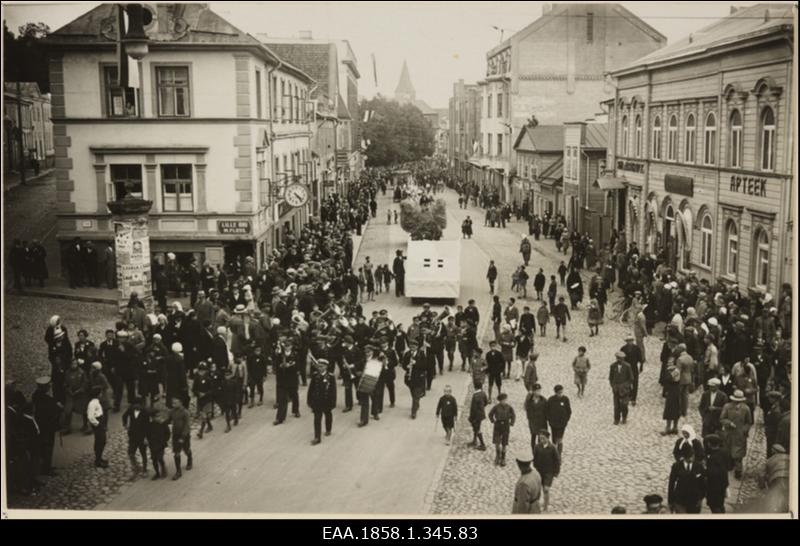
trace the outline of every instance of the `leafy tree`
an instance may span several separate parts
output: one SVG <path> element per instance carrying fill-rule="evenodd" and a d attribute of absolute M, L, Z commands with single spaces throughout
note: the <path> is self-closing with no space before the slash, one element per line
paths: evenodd
<path fill-rule="evenodd" d="M 362 124 L 363 138 L 369 142 L 367 149 L 367 166 L 386 166 L 419 160 L 431 155 L 434 150 L 434 130 L 417 107 L 410 104 L 401 104 L 379 96 L 373 99 L 362 101 L 360 111 L 371 111 L 372 115 L 368 122 Z"/>
<path fill-rule="evenodd" d="M 5 68 L 5 81 L 30 81 L 38 83 L 41 92 L 46 93 L 50 91 L 48 67 L 48 58 L 44 40 L 50 32 L 50 28 L 44 23 L 28 23 L 19 27 L 19 36 L 15 37 L 4 23 L 3 51 Z"/>

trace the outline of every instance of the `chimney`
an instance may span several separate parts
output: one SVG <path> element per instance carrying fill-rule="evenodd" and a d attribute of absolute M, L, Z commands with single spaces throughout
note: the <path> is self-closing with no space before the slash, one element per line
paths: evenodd
<path fill-rule="evenodd" d="M 299 38 L 305 40 L 309 40 L 313 39 L 311 30 L 303 30 L 299 31 L 298 36 Z"/>
<path fill-rule="evenodd" d="M 552 4 L 548 3 L 544 3 L 542 7 L 542 14 L 543 16 L 547 15 L 551 12 L 552 8 Z"/>

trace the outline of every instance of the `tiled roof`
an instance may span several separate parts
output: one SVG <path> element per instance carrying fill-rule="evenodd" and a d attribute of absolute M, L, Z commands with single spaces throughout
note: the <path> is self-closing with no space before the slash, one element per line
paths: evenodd
<path fill-rule="evenodd" d="M 584 137 L 582 145 L 586 148 L 606 149 L 608 140 L 608 124 L 592 123 L 588 123 L 585 128 Z"/>
<path fill-rule="evenodd" d="M 539 175 L 539 179 L 543 181 L 557 182 L 563 178 L 563 154 L 546 169 Z"/>
<path fill-rule="evenodd" d="M 152 45 L 160 43 L 177 43 L 253 46 L 261 48 L 261 44 L 252 36 L 230 24 L 202 3 L 184 4 L 147 4 L 156 7 L 155 21 L 145 30 Z M 115 44 L 117 34 L 116 11 L 117 4 L 102 4 L 55 31 L 46 38 L 49 45 L 89 44 Z"/>
<path fill-rule="evenodd" d="M 651 64 L 667 61 L 702 53 L 710 49 L 734 43 L 756 35 L 765 34 L 776 30 L 783 26 L 793 27 L 793 4 L 771 4 L 763 3 L 740 9 L 734 13 L 666 47 L 660 49 L 612 72 L 612 74 L 626 71 Z"/>
<path fill-rule="evenodd" d="M 526 126 L 521 131 L 514 145 L 514 149 L 525 151 L 563 151 L 564 125 L 542 125 L 532 129 Z"/>
<path fill-rule="evenodd" d="M 319 86 L 317 92 L 331 97 L 338 90 L 330 88 L 331 70 L 330 72 L 331 53 L 335 58 L 336 53 L 334 44 L 302 43 L 275 43 L 267 40 L 263 43 L 280 58 L 297 66 L 315 80 Z"/>
<path fill-rule="evenodd" d="M 413 105 L 417 107 L 424 115 L 433 115 L 437 114 L 437 111 L 429 106 L 425 101 L 419 99 L 413 100 Z"/>

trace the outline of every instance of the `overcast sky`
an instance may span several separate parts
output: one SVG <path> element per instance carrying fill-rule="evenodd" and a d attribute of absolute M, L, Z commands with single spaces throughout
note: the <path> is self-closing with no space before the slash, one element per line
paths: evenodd
<path fill-rule="evenodd" d="M 472 83 L 484 75 L 486 52 L 500 42 L 500 32 L 492 26 L 504 29 L 504 39 L 541 17 L 543 2 L 288 2 L 279 2 L 209 2 L 211 8 L 234 25 L 252 34 L 265 33 L 274 37 L 294 37 L 299 31 L 310 30 L 315 38 L 348 39 L 354 49 L 361 74 L 359 89 L 361 95 L 371 97 L 376 93 L 371 58 L 374 53 L 377 63 L 377 91 L 386 96 L 393 96 L 404 58 L 408 63 L 411 77 L 419 98 L 435 108 L 446 107 L 454 82 L 461 78 Z M 730 5 L 747 6 L 757 2 L 619 2 L 666 36 L 670 44 L 730 13 Z M 28 22 L 44 22 L 54 30 L 83 14 L 98 2 L 43 4 L 4 3 L 3 17 L 15 35 L 18 27 Z"/>

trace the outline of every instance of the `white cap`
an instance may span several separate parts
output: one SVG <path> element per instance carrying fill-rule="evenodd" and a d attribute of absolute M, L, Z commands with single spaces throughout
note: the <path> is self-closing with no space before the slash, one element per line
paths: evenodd
<path fill-rule="evenodd" d="M 174 342 L 171 347 L 173 352 L 178 353 L 179 353 L 183 352 L 183 348 L 181 343 L 177 342 Z"/>

